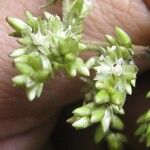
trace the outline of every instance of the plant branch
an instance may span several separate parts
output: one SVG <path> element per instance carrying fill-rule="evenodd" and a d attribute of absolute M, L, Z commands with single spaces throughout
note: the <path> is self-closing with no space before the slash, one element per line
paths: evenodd
<path fill-rule="evenodd" d="M 65 25 L 67 24 L 69 12 L 69 8 L 70 4 L 69 0 L 63 0 L 62 3 L 62 11 L 63 19 L 62 19 Z"/>
<path fill-rule="evenodd" d="M 143 58 L 147 57 L 150 57 L 150 46 L 135 45 L 133 45 L 133 47 L 135 51 L 135 55 L 138 57 L 145 57 Z M 107 42 L 103 42 L 99 41 L 101 42 L 84 42 L 84 43 L 86 46 L 87 47 L 86 50 L 101 51 L 101 47 L 107 47 L 108 46 Z"/>

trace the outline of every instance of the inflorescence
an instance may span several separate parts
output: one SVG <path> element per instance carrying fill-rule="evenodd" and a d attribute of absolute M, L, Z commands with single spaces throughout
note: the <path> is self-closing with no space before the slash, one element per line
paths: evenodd
<path fill-rule="evenodd" d="M 93 44 L 96 48 L 97 55 L 92 57 L 87 60 L 83 60 L 79 55 L 83 52 L 92 50 L 91 42 L 87 44 L 83 39 L 83 28 L 84 30 L 83 22 L 88 13 L 91 8 L 92 3 L 91 0 L 63 0 L 63 16 L 61 19 L 59 16 L 44 12 L 44 18 L 34 16 L 28 11 L 26 11 L 26 21 L 12 17 L 8 17 L 7 21 L 11 27 L 16 31 L 10 35 L 18 38 L 19 48 L 13 51 L 10 56 L 13 60 L 15 67 L 18 71 L 18 75 L 12 79 L 14 86 L 25 87 L 28 99 L 31 101 L 40 96 L 45 82 L 53 78 L 57 70 L 64 70 L 67 75 L 72 78 L 78 76 L 86 83 L 86 87 L 83 89 L 84 97 L 83 106 L 76 108 L 73 112 L 73 117 L 67 120 L 74 127 L 77 129 L 84 129 L 96 123 L 98 127 L 95 134 L 95 142 L 98 143 L 104 138 L 105 138 L 111 150 L 118 150 L 122 148 L 122 144 L 126 141 L 126 137 L 118 131 L 123 129 L 124 125 L 120 117 L 124 112 L 123 106 L 124 106 L 127 94 L 132 95 L 132 87 L 135 87 L 136 83 L 136 78 L 138 70 L 134 62 L 133 57 L 135 54 L 135 50 L 129 37 L 124 31 L 117 27 L 115 28 L 116 36 L 114 37 L 106 34 L 106 44 L 97 46 Z M 150 146 L 150 113 L 149 111 L 137 121 L 142 124 L 135 134 L 137 135 L 141 135 L 143 140 L 147 135 L 148 139 L 147 146 Z M 91 71 L 94 71 L 94 77 L 90 77 Z M 150 92 L 146 95 L 150 98 Z M 51 3 L 55 2 L 52 0 Z"/>

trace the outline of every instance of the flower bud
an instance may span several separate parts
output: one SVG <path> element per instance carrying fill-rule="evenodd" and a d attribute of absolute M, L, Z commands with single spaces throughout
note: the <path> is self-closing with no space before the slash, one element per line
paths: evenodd
<path fill-rule="evenodd" d="M 96 123 L 101 121 L 103 117 L 105 112 L 105 108 L 103 107 L 99 107 L 101 108 L 97 108 L 93 110 L 91 118 L 91 123 Z"/>
<path fill-rule="evenodd" d="M 131 47 L 131 40 L 129 36 L 122 30 L 120 28 L 116 27 L 116 34 L 117 42 L 121 45 L 127 47 Z"/>
<path fill-rule="evenodd" d="M 76 64 L 77 68 L 77 70 L 81 75 L 86 76 L 90 76 L 90 73 L 88 69 L 85 65 L 82 59 L 81 58 L 77 58 Z"/>
<path fill-rule="evenodd" d="M 36 94 L 38 98 L 40 97 L 43 90 L 43 88 L 44 84 L 42 83 L 40 84 L 38 84 L 37 93 Z"/>
<path fill-rule="evenodd" d="M 16 63 L 27 63 L 29 60 L 29 55 L 22 55 L 20 56 L 15 58 L 14 61 Z"/>
<path fill-rule="evenodd" d="M 114 40 L 116 39 L 109 35 L 106 35 L 106 39 L 107 41 L 111 46 L 117 44 L 116 40 Z"/>
<path fill-rule="evenodd" d="M 13 58 L 20 56 L 24 54 L 26 54 L 26 50 L 23 48 L 19 48 L 21 49 L 17 49 L 12 52 L 9 56 Z"/>
<path fill-rule="evenodd" d="M 30 12 L 26 10 L 25 12 L 27 19 L 27 24 L 29 24 L 32 28 L 34 32 L 37 32 L 38 30 L 38 24 L 37 19 L 38 18 L 34 17 L 33 16 Z"/>
<path fill-rule="evenodd" d="M 96 89 L 100 89 L 99 90 L 105 87 L 103 83 L 99 81 L 98 80 L 95 84 Z"/>
<path fill-rule="evenodd" d="M 14 86 L 21 86 L 25 85 L 28 77 L 25 75 L 17 75 L 19 76 L 15 76 L 12 80 L 14 84 Z"/>
<path fill-rule="evenodd" d="M 125 86 L 126 91 L 130 96 L 132 93 L 132 88 L 130 84 L 126 83 Z"/>
<path fill-rule="evenodd" d="M 146 113 L 139 117 L 139 120 L 138 118 L 137 123 L 146 123 L 150 121 L 150 111 L 149 109 Z"/>
<path fill-rule="evenodd" d="M 23 63 L 16 63 L 15 66 L 17 69 L 21 74 L 32 75 L 34 74 L 34 70 L 33 69 L 30 65 Z"/>
<path fill-rule="evenodd" d="M 135 87 L 136 83 L 136 81 L 137 80 L 133 79 L 131 81 L 132 86 Z"/>
<path fill-rule="evenodd" d="M 96 94 L 95 98 L 95 102 L 98 104 L 101 104 L 109 102 L 110 98 L 108 92 L 105 90 L 101 90 Z"/>
<path fill-rule="evenodd" d="M 29 57 L 27 64 L 30 64 L 33 69 L 35 70 L 39 70 L 43 69 L 42 64 L 41 56 L 40 58 L 38 54 L 31 53 L 27 56 Z"/>
<path fill-rule="evenodd" d="M 27 96 L 29 100 L 29 101 L 33 101 L 33 98 L 34 100 L 37 94 L 37 86 L 33 86 L 33 87 L 27 89 Z"/>
<path fill-rule="evenodd" d="M 146 96 L 148 98 L 150 98 L 150 91 L 149 91 Z"/>
<path fill-rule="evenodd" d="M 85 64 L 85 66 L 89 69 L 90 69 L 94 66 L 96 61 L 95 58 L 94 59 L 93 57 L 89 59 Z"/>
<path fill-rule="evenodd" d="M 65 56 L 65 60 L 70 62 L 71 61 L 75 61 L 76 57 L 74 54 L 70 53 L 69 53 Z"/>
<path fill-rule="evenodd" d="M 114 129 L 121 130 L 124 128 L 124 125 L 121 119 L 118 117 L 114 115 L 112 119 L 112 126 Z"/>
<path fill-rule="evenodd" d="M 73 114 L 81 116 L 87 116 L 91 114 L 91 109 L 85 106 L 81 106 L 83 107 L 76 108 L 73 112 Z"/>
<path fill-rule="evenodd" d="M 114 91 L 116 92 L 112 93 L 111 98 L 111 102 L 115 105 L 119 105 L 119 106 L 124 104 L 125 98 L 125 97 L 124 93 L 118 91 Z"/>
<path fill-rule="evenodd" d="M 135 134 L 137 136 L 139 136 L 146 132 L 147 126 L 147 124 L 143 124 L 141 125 L 140 126 L 136 131 Z"/>
<path fill-rule="evenodd" d="M 77 129 L 83 129 L 88 127 L 89 125 L 90 127 L 90 121 L 89 117 L 83 117 L 81 118 L 72 124 L 72 126 L 76 128 Z"/>
<path fill-rule="evenodd" d="M 69 64 L 67 65 L 66 66 L 66 70 L 68 74 L 72 77 L 75 77 L 77 73 L 76 65 L 74 64 Z"/>
<path fill-rule="evenodd" d="M 101 141 L 105 136 L 105 134 L 102 127 L 100 125 L 96 130 L 94 138 L 95 143 L 98 144 L 100 141 L 101 143 Z"/>
<path fill-rule="evenodd" d="M 9 17 L 6 19 L 9 25 L 15 30 L 20 33 L 22 30 L 30 29 L 31 31 L 31 27 L 29 26 L 23 21 L 17 18 Z"/>
<path fill-rule="evenodd" d="M 48 78 L 50 74 L 48 70 L 39 70 L 41 71 L 37 71 L 34 76 L 34 78 L 37 82 L 41 83 L 45 82 Z"/>

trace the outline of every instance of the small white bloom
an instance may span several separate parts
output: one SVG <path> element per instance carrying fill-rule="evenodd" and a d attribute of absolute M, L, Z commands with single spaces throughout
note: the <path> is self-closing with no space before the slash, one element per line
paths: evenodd
<path fill-rule="evenodd" d="M 115 45 L 110 48 L 113 53 L 116 49 L 116 46 Z"/>
<path fill-rule="evenodd" d="M 37 45 L 44 45 L 47 38 L 47 36 L 42 35 L 42 34 L 39 30 L 38 33 L 35 34 L 31 34 L 32 39 L 34 44 Z"/>
<path fill-rule="evenodd" d="M 113 65 L 112 70 L 112 74 L 117 75 L 115 76 L 119 76 L 122 75 L 123 71 L 123 68 L 124 60 L 121 58 L 115 62 L 117 63 Z"/>

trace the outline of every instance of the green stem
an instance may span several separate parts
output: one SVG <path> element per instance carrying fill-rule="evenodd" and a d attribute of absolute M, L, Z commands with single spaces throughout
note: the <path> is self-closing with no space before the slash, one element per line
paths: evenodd
<path fill-rule="evenodd" d="M 101 51 L 102 49 L 102 47 L 106 47 L 108 44 L 105 42 L 86 42 L 84 43 L 86 46 L 86 50 L 90 50 L 91 52 L 91 50 L 96 51 Z"/>
<path fill-rule="evenodd" d="M 137 45 L 133 45 L 133 47 L 135 51 L 135 56 L 140 57 L 145 57 L 143 58 L 148 57 L 146 58 L 150 57 L 150 47 L 148 46 Z M 99 51 L 99 53 L 102 49 L 102 47 L 106 47 L 109 45 L 105 42 L 100 42 L 102 41 L 98 42 L 85 42 L 83 43 L 87 46 L 86 47 L 85 51 L 92 51 L 90 50 L 95 51 Z"/>
<path fill-rule="evenodd" d="M 39 9 L 43 9 L 49 6 L 50 5 L 54 4 L 57 0 L 47 0 L 49 1 L 45 4 L 39 7 Z"/>
<path fill-rule="evenodd" d="M 62 18 L 64 25 L 66 25 L 67 27 L 68 23 L 67 25 L 69 12 L 70 7 L 70 3 L 69 0 L 63 0 L 62 3 L 62 12 L 63 20 Z"/>

